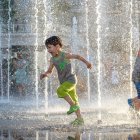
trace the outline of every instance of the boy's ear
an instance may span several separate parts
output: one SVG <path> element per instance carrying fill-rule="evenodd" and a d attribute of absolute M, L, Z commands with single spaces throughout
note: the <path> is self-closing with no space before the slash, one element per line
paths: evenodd
<path fill-rule="evenodd" d="M 57 48 L 61 48 L 61 47 L 58 43 L 56 46 Z"/>

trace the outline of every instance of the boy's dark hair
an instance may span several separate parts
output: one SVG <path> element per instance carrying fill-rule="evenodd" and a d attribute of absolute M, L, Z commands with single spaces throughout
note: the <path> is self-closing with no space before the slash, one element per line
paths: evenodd
<path fill-rule="evenodd" d="M 48 46 L 49 45 L 54 45 L 55 46 L 59 44 L 61 48 L 62 46 L 62 40 L 57 36 L 53 36 L 49 37 L 47 40 L 46 38 L 45 44 L 47 48 Z"/>

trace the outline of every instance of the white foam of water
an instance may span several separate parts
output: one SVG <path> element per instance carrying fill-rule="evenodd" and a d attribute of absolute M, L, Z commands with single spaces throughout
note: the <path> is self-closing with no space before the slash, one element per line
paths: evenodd
<path fill-rule="evenodd" d="M 8 5 L 8 9 L 9 7 L 8 12 L 8 50 L 7 48 L 8 54 L 8 59 L 7 57 L 8 65 L 8 75 L 7 79 L 8 77 L 7 86 L 7 96 L 9 102 L 10 88 L 10 60 L 9 62 L 10 58 L 10 54 L 11 42 L 11 33 L 10 29 L 11 25 L 11 5 L 10 7 L 11 3 L 11 0 L 9 0 Z"/>
<path fill-rule="evenodd" d="M 101 69 L 100 58 L 101 60 L 100 55 L 100 50 L 101 52 L 100 48 L 101 50 L 100 46 L 101 48 L 100 43 L 100 29 L 101 27 L 100 22 L 101 18 L 101 14 L 99 10 L 100 10 L 100 0 L 97 0 L 96 5 L 97 20 L 96 23 L 97 21 L 97 43 L 98 47 L 97 52 L 98 66 L 97 80 L 98 90 L 98 107 L 101 108 L 101 92 L 100 88 L 101 76 L 100 78 L 101 73 Z M 99 115 L 98 113 L 99 117 L 98 115 L 100 121 L 101 119 L 101 112 L 99 109 Z"/>
<path fill-rule="evenodd" d="M 39 140 L 39 133 L 40 132 L 36 131 L 36 140 Z"/>
<path fill-rule="evenodd" d="M 45 28 L 44 33 L 44 41 L 46 38 L 45 34 L 46 35 L 48 30 L 47 27 L 47 20 L 46 15 L 50 13 L 47 13 L 47 1 L 45 0 L 43 0 L 44 8 L 44 18 L 45 22 L 44 23 Z M 48 108 L 48 93 L 47 88 L 48 90 L 48 83 L 46 78 L 45 83 L 45 92 L 44 90 L 45 94 L 45 108 L 47 114 Z M 45 61 L 45 66 L 48 66 L 47 61 L 47 51 L 45 48 L 45 57 L 44 55 Z"/>
<path fill-rule="evenodd" d="M 74 16 L 72 19 L 72 30 L 71 37 L 72 45 L 71 49 L 72 53 L 77 53 L 78 51 L 75 46 L 79 45 L 78 44 L 77 39 L 78 41 L 78 37 L 77 30 L 78 26 L 77 23 L 78 25 L 77 18 Z M 74 60 L 72 64 L 72 66 L 74 70 L 75 71 L 76 66 L 75 68 L 76 61 Z M 74 48 L 74 49 L 73 50 L 73 48 Z"/>
<path fill-rule="evenodd" d="M 1 41 L 2 35 L 2 28 L 1 24 L 2 26 L 1 17 L 0 20 L 0 59 L 1 57 L 0 62 L 0 71 L 1 83 L 0 81 L 1 89 L 1 96 L 3 99 L 3 77 L 2 64 L 2 42 L 1 44 L 2 39 Z"/>
<path fill-rule="evenodd" d="M 133 68 L 132 63 L 132 31 L 133 27 L 132 18 L 133 8 L 133 4 L 132 0 L 130 0 L 130 93 L 131 99 L 133 95 L 132 94 L 133 85 L 132 84 L 132 72 Z"/>
<path fill-rule="evenodd" d="M 38 97 L 39 99 L 38 90 L 38 10 L 37 6 L 38 4 L 38 0 L 35 0 L 35 33 L 36 35 L 35 44 L 34 44 L 36 48 L 35 49 L 35 88 L 36 102 L 36 107 L 38 110 L 38 99 L 39 101 Z"/>
<path fill-rule="evenodd" d="M 85 8 L 86 7 L 85 9 L 86 11 L 86 35 L 87 49 L 87 59 L 89 62 L 89 49 L 90 45 L 89 38 L 89 24 L 88 20 L 89 16 L 88 17 L 89 12 L 88 5 L 88 0 L 86 0 L 85 6 L 86 4 Z M 88 98 L 89 102 L 91 100 L 91 96 L 90 93 L 91 95 L 90 90 L 90 73 L 88 68 L 87 73 L 87 82 L 88 94 Z"/>

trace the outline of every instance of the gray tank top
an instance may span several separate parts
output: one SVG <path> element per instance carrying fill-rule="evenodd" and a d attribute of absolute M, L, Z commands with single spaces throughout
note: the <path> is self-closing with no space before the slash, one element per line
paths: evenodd
<path fill-rule="evenodd" d="M 58 78 L 60 82 L 61 85 L 62 83 L 67 81 L 72 83 L 75 84 L 77 83 L 77 79 L 75 74 L 74 74 L 72 69 L 70 60 L 65 58 L 65 54 L 67 53 L 64 52 L 60 52 L 60 55 L 57 57 L 52 57 L 51 60 L 53 64 L 57 70 L 58 76 Z"/>

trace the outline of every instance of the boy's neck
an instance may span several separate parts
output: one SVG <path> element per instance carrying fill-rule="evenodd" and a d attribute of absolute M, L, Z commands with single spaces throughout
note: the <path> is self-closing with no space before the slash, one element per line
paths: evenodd
<path fill-rule="evenodd" d="M 58 55 L 57 53 L 56 56 L 53 57 L 59 57 L 62 51 L 60 51 L 62 50 L 58 51 Z"/>

